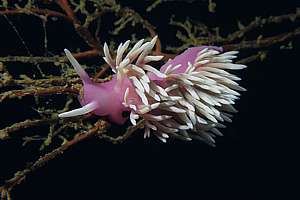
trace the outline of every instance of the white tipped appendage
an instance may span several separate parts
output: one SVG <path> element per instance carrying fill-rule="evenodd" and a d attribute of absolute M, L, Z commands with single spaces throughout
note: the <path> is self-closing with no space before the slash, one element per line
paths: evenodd
<path fill-rule="evenodd" d="M 65 49 L 64 50 L 64 51 L 68 59 L 81 79 L 84 83 L 90 82 L 90 79 L 88 75 L 78 62 L 73 56 L 69 50 Z"/>
<path fill-rule="evenodd" d="M 89 113 L 93 111 L 97 108 L 97 103 L 93 102 L 91 102 L 80 108 L 76 109 L 66 112 L 59 114 L 58 117 L 63 118 L 72 117 L 82 115 Z"/>
<path fill-rule="evenodd" d="M 136 126 L 138 118 L 145 120 L 145 127 L 144 138 L 149 137 L 152 131 L 161 141 L 166 142 L 167 137 L 173 137 L 187 141 L 194 139 L 203 140 L 214 147 L 214 136 L 222 135 L 217 128 L 224 128 L 223 122 L 231 122 L 231 113 L 235 111 L 232 105 L 240 94 L 236 91 L 245 91 L 236 81 L 242 80 L 226 70 L 239 70 L 245 68 L 245 65 L 237 64 L 233 63 L 232 59 L 236 58 L 237 51 L 221 53 L 213 48 L 205 48 L 197 53 L 196 59 L 190 59 L 188 63 L 170 64 L 162 72 L 152 66 L 152 62 L 161 60 L 164 57 L 157 55 L 151 55 L 152 50 L 157 40 L 157 35 L 152 40 L 144 43 L 143 39 L 137 42 L 131 50 L 127 51 L 130 40 L 120 44 L 116 52 L 116 57 L 113 59 L 105 42 L 104 47 L 104 59 L 107 63 L 117 75 L 117 80 L 128 78 L 131 83 L 130 92 L 128 87 L 124 93 L 122 105 L 131 109 L 129 118 L 132 124 Z M 176 72 L 183 65 L 187 65 L 184 72 Z M 155 81 L 158 76 L 160 81 Z M 134 92 L 136 96 L 131 96 Z M 162 86 L 159 82 L 163 82 Z"/>

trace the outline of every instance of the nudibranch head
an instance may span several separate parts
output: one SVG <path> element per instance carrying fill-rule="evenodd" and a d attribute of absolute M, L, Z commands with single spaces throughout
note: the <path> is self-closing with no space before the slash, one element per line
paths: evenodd
<path fill-rule="evenodd" d="M 60 114 L 59 117 L 71 117 L 84 114 L 91 113 L 101 116 L 108 116 L 110 120 L 118 124 L 122 124 L 128 119 L 122 116 L 123 111 L 127 111 L 129 109 L 125 107 L 122 104 L 125 91 L 122 86 L 130 84 L 129 79 L 123 79 L 119 85 L 118 84 L 115 76 L 109 81 L 102 83 L 97 83 L 93 82 L 72 55 L 66 48 L 65 51 L 66 54 L 71 63 L 83 82 L 83 86 L 81 94 L 79 98 L 82 108 L 77 109 L 67 112 Z"/>
<path fill-rule="evenodd" d="M 236 111 L 232 105 L 240 94 L 236 91 L 244 91 L 245 89 L 241 87 L 235 82 L 241 79 L 225 70 L 237 70 L 245 68 L 245 65 L 237 64 L 232 63 L 232 59 L 236 58 L 237 51 L 233 51 L 222 53 L 223 49 L 219 47 L 209 46 L 193 47 L 188 49 L 184 52 L 166 63 L 158 70 L 150 65 L 152 62 L 161 60 L 163 56 L 157 56 L 150 55 L 158 37 L 156 36 L 150 41 L 144 43 L 143 39 L 137 42 L 130 51 L 127 51 L 130 41 L 120 44 L 117 50 L 115 59 L 113 59 L 105 42 L 104 47 L 104 60 L 111 68 L 115 74 L 110 81 L 102 83 L 96 83 L 92 81 L 67 49 L 65 51 L 67 56 L 74 68 L 81 78 L 83 83 L 83 94 L 80 101 L 82 105 L 82 108 L 60 114 L 59 117 L 68 117 L 85 114 L 90 112 L 96 115 L 103 116 L 108 116 L 111 121 L 120 124 L 124 123 L 127 119 L 121 115 L 125 111 L 130 112 L 130 121 L 135 125 L 137 120 L 141 118 L 145 120 L 145 128 L 144 137 L 149 137 L 151 131 L 164 143 L 169 136 L 185 140 L 199 139 L 213 145 L 215 135 L 222 135 L 218 129 L 225 126 L 221 122 L 230 121 L 231 113 Z"/>

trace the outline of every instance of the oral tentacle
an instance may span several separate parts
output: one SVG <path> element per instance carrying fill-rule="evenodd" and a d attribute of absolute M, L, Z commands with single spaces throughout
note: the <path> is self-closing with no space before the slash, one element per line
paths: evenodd
<path fill-rule="evenodd" d="M 64 50 L 64 51 L 68 59 L 74 68 L 77 73 L 80 77 L 84 84 L 85 83 L 91 83 L 91 81 L 88 75 L 78 62 L 73 56 L 69 50 L 65 49 Z"/>
<path fill-rule="evenodd" d="M 87 104 L 80 108 L 76 109 L 66 112 L 59 114 L 58 117 L 62 118 L 73 117 L 86 114 L 91 112 L 97 109 L 97 103 L 95 102 L 91 102 Z"/>

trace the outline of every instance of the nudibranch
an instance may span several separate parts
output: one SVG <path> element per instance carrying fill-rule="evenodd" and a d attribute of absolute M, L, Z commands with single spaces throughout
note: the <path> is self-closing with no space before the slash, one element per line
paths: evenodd
<path fill-rule="evenodd" d="M 66 55 L 83 82 L 83 89 L 79 98 L 82 107 L 71 111 L 59 114 L 60 118 L 70 117 L 92 113 L 99 116 L 107 116 L 112 123 L 123 124 L 129 118 L 132 124 L 135 125 L 138 119 L 144 119 L 144 138 L 149 137 L 151 132 L 165 143 L 167 138 L 174 137 L 188 141 L 194 139 L 199 139 L 213 145 L 215 135 L 222 135 L 218 128 L 226 127 L 221 123 L 225 121 L 231 122 L 232 113 L 236 112 L 236 109 L 232 106 L 239 97 L 240 93 L 236 91 L 246 91 L 237 82 L 240 78 L 228 72 L 228 70 L 237 70 L 245 68 L 245 65 L 237 64 L 232 63 L 232 59 L 236 58 L 237 51 L 224 52 L 221 47 L 208 46 L 192 47 L 167 62 L 158 70 L 151 65 L 151 63 L 162 60 L 163 56 L 157 55 L 150 55 L 158 37 L 156 36 L 150 41 L 144 43 L 144 39 L 140 40 L 129 50 L 130 40 L 120 44 L 117 49 L 115 58 L 112 57 L 106 43 L 104 45 L 104 60 L 111 68 L 114 73 L 111 80 L 103 83 L 97 83 L 92 81 L 69 51 L 65 49 Z M 123 112 L 130 112 L 129 117 L 124 117 Z"/>

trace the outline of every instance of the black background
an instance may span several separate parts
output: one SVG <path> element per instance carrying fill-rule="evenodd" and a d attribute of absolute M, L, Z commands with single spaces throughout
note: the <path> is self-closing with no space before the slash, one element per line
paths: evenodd
<path fill-rule="evenodd" d="M 90 139 L 75 146 L 30 176 L 12 191 L 14 199 L 103 199 L 119 197 L 123 199 L 137 197 L 141 199 L 149 197 L 155 199 L 179 197 L 181 199 L 200 199 L 205 193 L 213 197 L 221 195 L 239 196 L 242 200 L 247 197 L 266 198 L 282 194 L 284 198 L 296 192 L 298 171 L 297 161 L 298 157 L 296 136 L 299 134 L 297 120 L 299 116 L 297 111 L 298 103 L 299 79 L 296 71 L 299 66 L 299 38 L 293 41 L 293 50 L 279 50 L 279 45 L 271 48 L 267 58 L 262 62 L 253 62 L 243 71 L 238 74 L 242 77 L 241 85 L 248 90 L 237 103 L 236 107 L 239 111 L 234 117 L 232 123 L 222 131 L 225 136 L 217 138 L 217 147 L 214 148 L 196 141 L 189 143 L 171 140 L 165 145 L 154 138 L 143 140 L 141 133 L 120 145 L 113 145 L 97 139 Z M 138 11 L 157 27 L 162 42 L 172 44 L 176 30 L 167 25 L 170 15 L 175 14 L 177 20 L 188 17 L 202 21 L 210 26 L 219 25 L 225 33 L 235 31 L 237 18 L 245 25 L 256 16 L 276 15 L 294 12 L 296 7 L 300 5 L 299 1 L 252 1 L 217 1 L 217 14 L 207 13 L 206 3 L 202 1 L 194 1 L 190 4 L 176 1 L 159 5 L 150 16 L 142 11 L 149 2 L 135 1 L 121 1 L 123 5 L 129 6 Z M 37 158 L 36 149 L 31 146 L 21 147 L 21 140 L 0 141 L 0 180 L 10 178 L 15 171 L 24 168 L 28 159 L 32 161 Z M 63 48 L 75 49 L 79 44 L 83 49 L 87 48 L 77 36 L 71 35 L 72 27 L 58 21 L 49 24 L 49 50 L 54 54 L 61 54 Z M 11 18 L 34 56 L 42 54 L 41 38 L 43 33 L 40 21 L 26 18 Z M 27 115 L 34 115 L 31 106 L 27 104 L 31 100 L 10 100 L 1 104 L 1 129 L 14 121 L 21 121 Z M 1 30 L 0 35 L 0 55 L 24 55 L 26 52 L 14 32 L 4 19 L 0 17 Z M 259 29 L 249 34 L 249 38 L 255 39 L 258 35 L 269 36 L 274 34 L 291 30 L 295 25 L 288 23 L 283 26 L 270 26 L 265 29 Z M 32 73 L 24 68 L 25 64 L 17 64 L 18 69 L 13 73 Z M 250 55 L 253 51 L 246 50 L 241 52 L 242 56 Z M 124 40 L 129 33 L 124 32 Z M 109 40 L 105 35 L 103 40 Z"/>

